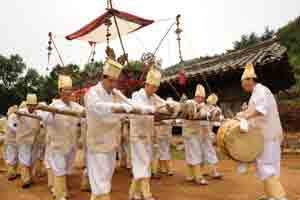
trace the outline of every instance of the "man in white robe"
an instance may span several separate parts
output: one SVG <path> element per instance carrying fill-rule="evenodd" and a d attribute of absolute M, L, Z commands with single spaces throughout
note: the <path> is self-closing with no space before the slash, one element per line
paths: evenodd
<path fill-rule="evenodd" d="M 218 96 L 217 98 L 216 94 L 211 94 L 206 100 L 209 114 L 211 118 L 212 122 L 209 123 L 208 132 L 209 130 L 208 135 L 205 136 L 202 141 L 202 150 L 204 155 L 204 159 L 207 164 L 212 171 L 212 172 L 213 173 L 209 174 L 212 178 L 217 179 L 218 179 L 222 178 L 222 174 L 217 170 L 217 165 L 219 161 L 217 155 L 215 148 L 213 144 L 213 143 L 215 139 L 215 134 L 213 131 L 213 127 L 219 127 L 221 122 L 224 118 L 224 117 L 220 108 L 216 105 L 218 101 Z"/>
<path fill-rule="evenodd" d="M 156 131 L 158 143 L 158 168 L 160 173 L 170 175 L 168 176 L 173 176 L 173 170 L 172 163 L 171 150 L 172 130 L 172 125 L 167 122 L 164 124 L 163 124 L 156 126 Z"/>
<path fill-rule="evenodd" d="M 185 120 L 183 126 L 183 134 L 185 150 L 185 156 L 187 167 L 187 175 L 186 180 L 189 181 L 194 182 L 200 185 L 207 185 L 208 183 L 206 179 L 202 175 L 201 170 L 201 166 L 204 162 L 202 149 L 203 147 L 202 141 L 205 136 L 206 138 L 206 132 L 208 124 L 205 121 L 203 124 L 198 121 Z M 205 106 L 205 89 L 202 85 L 198 84 L 196 89 L 195 96 L 194 100 L 188 100 L 192 101 L 196 104 L 201 106 Z"/>
<path fill-rule="evenodd" d="M 90 184 L 92 193 L 91 200 L 111 200 L 111 183 L 116 164 L 116 151 L 120 144 L 121 130 L 121 122 L 119 114 L 114 114 L 113 112 L 125 111 L 129 112 L 131 109 L 130 105 L 119 103 L 113 103 L 113 96 L 112 91 L 123 67 L 122 65 L 112 60 L 108 59 L 104 64 L 102 77 L 99 83 L 89 89 L 85 96 L 85 100 L 87 119 L 87 166 Z"/>
<path fill-rule="evenodd" d="M 43 122 L 41 120 L 40 125 L 40 131 L 38 135 L 37 134 L 36 142 L 33 148 L 33 152 L 34 158 L 33 157 L 34 167 L 34 171 L 36 176 L 38 177 L 42 177 L 45 175 L 44 168 L 45 149 L 46 147 L 46 128 Z M 39 115 L 42 116 L 44 112 L 43 111 L 39 111 Z"/>
<path fill-rule="evenodd" d="M 16 139 L 16 133 L 17 123 L 16 125 L 17 115 L 14 113 L 18 110 L 18 106 L 13 106 L 8 109 L 7 116 L 8 117 L 5 134 L 5 150 L 4 155 L 5 161 L 8 167 L 8 172 L 7 177 L 8 175 L 8 180 L 15 180 L 17 177 L 17 169 L 18 153 Z"/>
<path fill-rule="evenodd" d="M 87 123 L 85 118 L 82 118 L 81 121 L 81 134 L 79 140 L 79 146 L 82 154 L 78 157 L 83 160 L 80 160 L 82 167 L 81 177 L 81 181 L 80 190 L 86 192 L 90 192 L 91 190 L 88 176 L 87 167 L 87 145 L 86 141 L 87 131 Z"/>
<path fill-rule="evenodd" d="M 281 143 L 283 137 L 283 133 L 276 101 L 275 97 L 267 87 L 261 84 L 256 82 L 257 77 L 255 73 L 254 66 L 251 64 L 247 64 L 241 79 L 242 88 L 247 92 L 251 92 L 251 97 L 248 104 L 248 108 L 244 111 L 238 114 L 237 117 L 248 122 L 249 126 L 253 126 L 261 128 L 264 138 L 264 150 L 256 159 L 256 169 L 258 177 L 263 181 L 265 195 L 260 200 L 287 200 L 283 186 L 281 184 L 280 179 Z"/>
<path fill-rule="evenodd" d="M 49 190 L 53 195 L 54 191 L 54 187 L 53 189 L 54 181 L 54 175 L 50 165 L 49 157 L 50 151 L 50 137 L 48 129 L 49 129 L 46 123 L 44 121 L 43 124 L 45 131 L 46 136 L 45 137 L 45 150 L 44 165 L 47 171 L 47 185 Z M 46 112 L 42 112 L 41 117 L 42 115 L 42 119 L 47 119 L 48 113 Z M 54 101 L 53 99 L 52 102 Z M 45 103 L 44 105 L 46 105 Z"/>
<path fill-rule="evenodd" d="M 15 122 L 13 122 L 17 125 L 16 132 L 16 138 L 18 150 L 18 160 L 20 164 L 21 172 L 21 176 L 22 188 L 29 188 L 32 184 L 32 177 L 31 172 L 33 165 L 33 147 L 36 142 L 36 138 L 39 133 L 40 129 L 40 120 L 32 118 L 18 115 Z M 37 96 L 34 94 L 28 94 L 26 101 L 26 107 L 19 109 L 19 112 L 27 113 L 29 114 L 38 115 L 38 112 L 34 110 L 37 104 Z"/>
<path fill-rule="evenodd" d="M 66 177 L 71 174 L 72 170 L 72 166 L 74 161 L 77 148 L 77 140 L 80 129 L 80 118 L 59 114 L 52 113 L 48 113 L 48 115 L 44 116 L 44 123 L 47 128 L 47 133 L 49 136 L 49 146 L 47 150 L 47 159 L 49 166 L 50 164 L 51 171 L 47 176 L 51 176 L 53 172 L 53 189 L 55 200 L 62 200 L 66 199 L 68 194 L 67 191 Z M 65 110 L 78 112 L 79 114 L 83 112 L 84 108 L 77 103 L 71 101 L 72 83 L 71 77 L 63 75 L 60 75 L 59 78 L 58 83 L 60 98 L 53 101 L 50 106 L 61 110 Z"/>
<path fill-rule="evenodd" d="M 139 199 L 150 200 L 154 199 L 151 192 L 150 187 L 151 172 L 152 150 L 152 143 L 151 139 L 154 133 L 154 120 L 153 116 L 144 116 L 142 117 L 138 117 L 130 122 L 130 144 L 132 164 L 133 178 L 129 193 L 129 198 L 133 200 Z M 156 110 L 156 106 L 158 106 L 158 103 L 164 101 L 154 93 L 158 90 L 160 84 L 161 76 L 160 72 L 157 69 L 151 68 L 147 75 L 145 87 L 136 92 L 133 93 L 132 98 L 133 103 L 141 107 L 144 114 L 153 114 Z"/>

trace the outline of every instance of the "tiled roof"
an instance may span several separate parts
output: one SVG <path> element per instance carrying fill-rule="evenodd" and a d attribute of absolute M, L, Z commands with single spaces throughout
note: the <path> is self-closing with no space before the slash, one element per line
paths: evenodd
<path fill-rule="evenodd" d="M 260 43 L 252 47 L 236 51 L 233 51 L 220 56 L 215 57 L 207 60 L 196 63 L 186 62 L 184 63 L 186 76 L 187 78 L 194 77 L 200 75 L 204 75 L 208 77 L 215 74 L 226 72 L 232 70 L 242 70 L 246 63 L 250 62 L 256 65 L 262 66 L 268 63 L 271 63 L 279 60 L 286 56 L 287 49 L 279 44 L 276 38 L 271 39 Z M 176 80 L 178 77 L 179 66 L 174 66 L 164 70 L 162 82 Z"/>

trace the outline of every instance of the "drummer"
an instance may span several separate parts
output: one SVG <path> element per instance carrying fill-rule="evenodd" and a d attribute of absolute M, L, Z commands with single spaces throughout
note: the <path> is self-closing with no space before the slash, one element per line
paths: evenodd
<path fill-rule="evenodd" d="M 283 133 L 278 111 L 277 104 L 274 96 L 270 90 L 265 86 L 257 82 L 257 76 L 255 72 L 253 64 L 247 64 L 241 79 L 242 88 L 247 92 L 251 93 L 251 97 L 248 104 L 248 108 L 244 111 L 237 114 L 238 118 L 246 120 L 250 126 L 256 126 L 262 129 L 264 140 L 264 150 L 256 159 L 256 169 L 258 177 L 264 182 L 264 190 L 265 196 L 259 199 L 264 200 L 286 200 L 286 193 L 280 181 L 280 171 L 281 151 L 280 147 Z"/>
<path fill-rule="evenodd" d="M 186 120 L 183 125 L 183 134 L 185 150 L 185 156 L 187 167 L 187 175 L 186 180 L 188 181 L 195 182 L 200 185 L 207 185 L 208 183 L 206 179 L 202 176 L 201 171 L 201 166 L 204 160 L 203 161 L 202 144 L 202 135 L 203 133 L 201 127 L 204 127 L 200 125 L 198 121 L 192 121 Z M 196 90 L 195 94 L 195 98 L 192 100 L 187 100 L 193 102 L 199 105 L 204 106 L 205 104 L 205 89 L 202 85 L 198 84 Z M 200 129 L 200 134 L 199 132 Z"/>

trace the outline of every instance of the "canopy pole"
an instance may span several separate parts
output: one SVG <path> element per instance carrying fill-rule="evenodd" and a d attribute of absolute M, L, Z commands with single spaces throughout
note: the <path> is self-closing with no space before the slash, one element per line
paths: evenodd
<path fill-rule="evenodd" d="M 119 27 L 117 21 L 116 17 L 113 11 L 113 7 L 112 4 L 112 0 L 108 0 L 109 11 L 110 10 L 113 12 L 110 13 L 114 16 L 113 17 L 116 27 L 117 31 L 119 40 L 122 48 L 123 53 L 126 59 L 128 65 L 129 65 L 128 56 L 126 56 L 126 52 L 125 49 L 121 35 Z"/>

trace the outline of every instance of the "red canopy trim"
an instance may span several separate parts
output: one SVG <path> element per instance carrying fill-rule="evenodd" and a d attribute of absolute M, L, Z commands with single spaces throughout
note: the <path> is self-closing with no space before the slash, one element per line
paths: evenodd
<path fill-rule="evenodd" d="M 140 29 L 153 23 L 155 22 L 152 20 L 145 19 L 122 11 L 119 11 L 114 9 L 110 9 L 100 16 L 88 24 L 77 31 L 67 36 L 66 35 L 66 39 L 71 40 L 73 40 L 83 36 L 91 32 L 100 26 L 103 25 L 106 19 L 113 17 L 113 15 L 114 15 L 119 18 L 125 20 L 129 22 L 133 22 L 141 26 L 131 31 L 132 32 L 136 31 Z"/>

